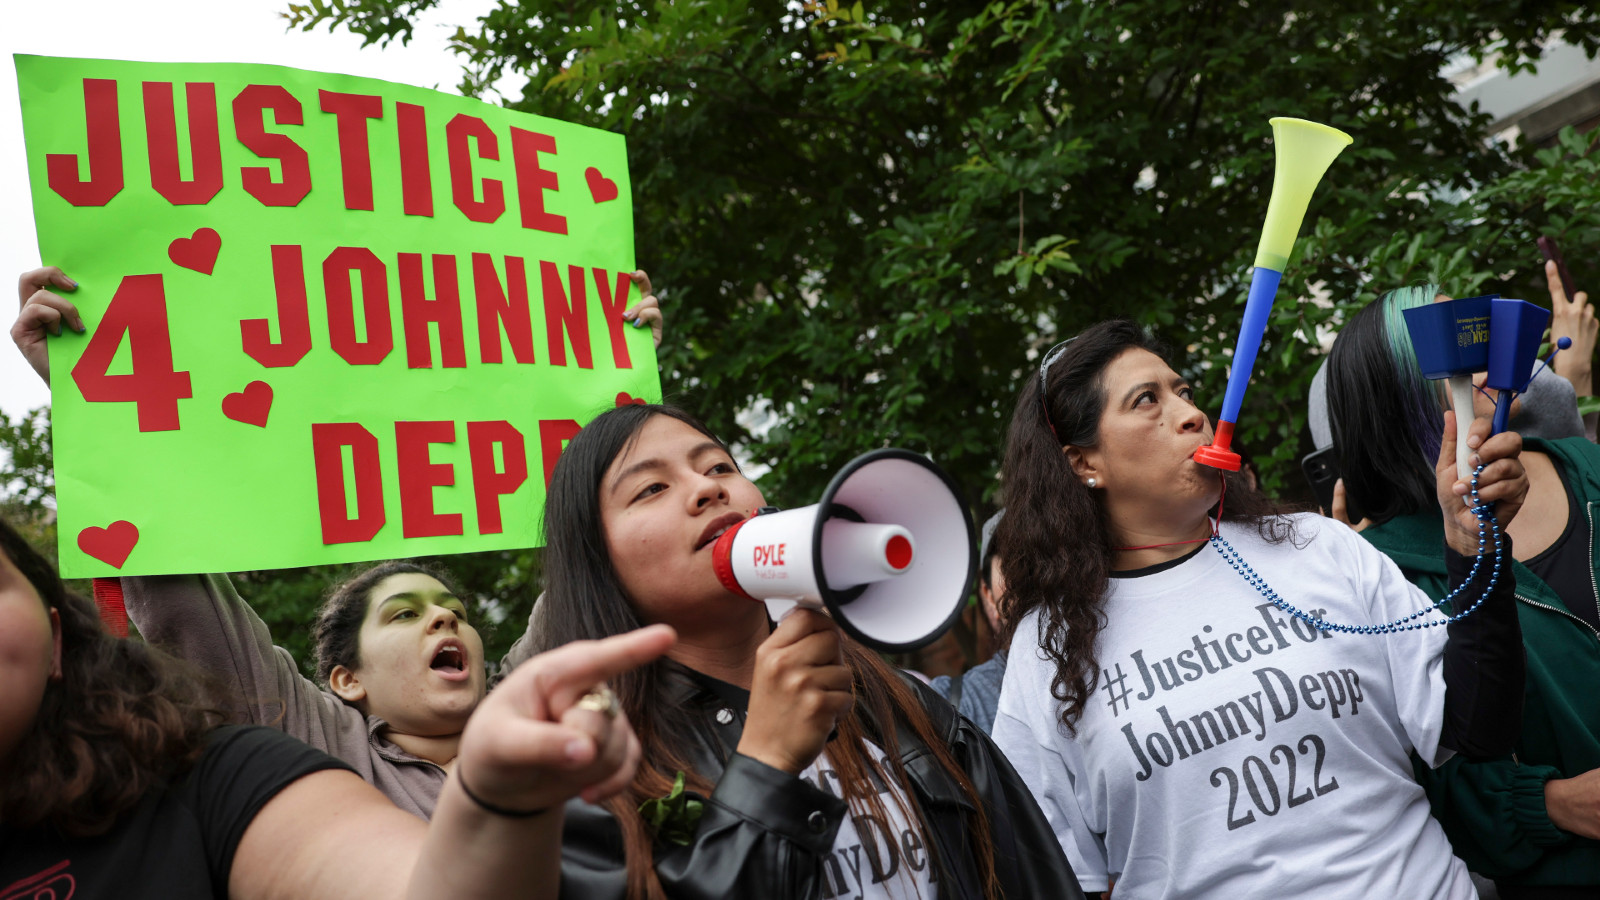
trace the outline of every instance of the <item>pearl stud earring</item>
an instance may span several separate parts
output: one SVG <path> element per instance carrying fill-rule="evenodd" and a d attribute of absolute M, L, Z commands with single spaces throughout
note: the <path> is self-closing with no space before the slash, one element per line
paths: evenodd
<path fill-rule="evenodd" d="M 1088 488 L 1092 489 L 1096 487 L 1097 483 L 1096 478 L 1090 477 L 1086 483 Z"/>

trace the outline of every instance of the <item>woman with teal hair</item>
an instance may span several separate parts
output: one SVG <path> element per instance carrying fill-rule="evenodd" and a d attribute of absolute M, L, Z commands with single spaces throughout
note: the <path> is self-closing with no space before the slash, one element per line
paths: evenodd
<path fill-rule="evenodd" d="M 1595 507 L 1600 498 L 1600 448 L 1583 437 L 1546 440 L 1526 437 L 1521 458 L 1530 483 L 1525 509 L 1505 530 L 1512 539 L 1517 606 L 1527 657 L 1525 713 L 1515 755 L 1497 760 L 1452 759 L 1437 770 L 1418 764 L 1415 771 L 1456 851 L 1475 872 L 1495 878 L 1503 898 L 1593 897 L 1600 882 L 1600 698 L 1593 688 L 1600 683 L 1600 560 L 1595 554 Z M 1406 577 L 1437 600 L 1448 592 L 1442 530 L 1433 500 L 1433 461 L 1438 456 L 1447 399 L 1440 383 L 1423 379 L 1402 311 L 1442 299 L 1437 284 L 1391 290 L 1354 316 L 1336 340 L 1327 365 L 1327 404 L 1336 455 L 1351 507 L 1373 522 L 1361 534 L 1398 564 Z"/>

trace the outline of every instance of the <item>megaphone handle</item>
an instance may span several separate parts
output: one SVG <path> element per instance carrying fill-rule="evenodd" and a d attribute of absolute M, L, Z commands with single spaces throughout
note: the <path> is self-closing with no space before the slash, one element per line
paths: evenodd
<path fill-rule="evenodd" d="M 826 612 L 825 607 L 818 601 L 803 599 L 798 601 L 788 600 L 766 600 L 770 614 L 772 612 L 774 605 L 789 604 L 787 608 L 776 616 L 775 624 L 779 624 L 797 610 L 803 608 Z M 838 736 L 838 726 L 834 725 L 826 741 L 832 743 Z"/>
<path fill-rule="evenodd" d="M 801 607 L 820 611 L 824 608 L 820 601 L 805 599 L 783 598 L 770 598 L 763 601 L 767 607 L 769 616 L 775 624 L 779 624 Z"/>
<path fill-rule="evenodd" d="M 1474 417 L 1474 387 L 1472 374 L 1450 376 L 1448 380 L 1452 405 L 1457 423 L 1456 458 L 1459 480 L 1470 480 L 1473 468 L 1469 465 L 1470 449 L 1468 445 L 1469 427 Z"/>

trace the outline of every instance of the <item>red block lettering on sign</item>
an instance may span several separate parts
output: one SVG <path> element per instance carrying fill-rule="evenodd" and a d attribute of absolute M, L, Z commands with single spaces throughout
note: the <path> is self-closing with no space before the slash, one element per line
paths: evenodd
<path fill-rule="evenodd" d="M 402 186 L 403 210 L 406 215 L 432 217 L 433 203 L 425 109 L 418 104 L 396 103 L 397 136 Z"/>
<path fill-rule="evenodd" d="M 499 498 L 514 493 L 526 480 L 528 471 L 524 436 L 506 421 L 484 422 L 469 422 L 467 426 L 468 440 L 479 530 L 479 534 L 497 534 L 503 531 Z M 495 464 L 496 446 L 504 462 L 504 470 L 497 469 Z"/>
<path fill-rule="evenodd" d="M 368 120 L 383 118 L 383 98 L 373 95 L 350 94 L 319 90 L 321 111 L 336 115 L 343 183 L 345 209 L 373 211 L 373 187 L 368 135 Z"/>
<path fill-rule="evenodd" d="M 548 261 L 541 261 L 541 279 L 546 319 L 548 348 L 551 365 L 566 366 L 566 336 L 570 334 L 573 350 L 579 368 L 589 369 L 593 367 L 589 338 L 584 272 L 580 266 L 571 265 L 567 266 L 571 297 L 570 304 L 556 264 Z"/>
<path fill-rule="evenodd" d="M 436 253 L 432 258 L 434 299 L 428 299 L 421 254 L 401 253 L 397 259 L 408 368 L 432 368 L 432 359 L 429 326 L 436 323 L 439 333 L 441 363 L 443 367 L 465 368 L 464 337 L 455 256 Z"/>
<path fill-rule="evenodd" d="M 603 311 L 603 318 L 607 325 L 616 368 L 625 369 L 632 367 L 624 330 L 626 323 L 622 316 L 628 305 L 628 298 L 632 283 L 629 273 L 618 272 L 615 290 L 610 287 L 606 270 L 597 267 L 592 269 Z"/>
<path fill-rule="evenodd" d="M 502 182 L 485 178 L 481 180 L 483 197 L 477 200 L 470 144 L 475 141 L 480 158 L 497 162 L 499 158 L 497 137 L 482 119 L 458 113 L 446 126 L 447 147 L 454 203 L 470 221 L 485 223 L 495 222 L 505 211 L 504 189 Z"/>
<path fill-rule="evenodd" d="M 556 173 L 541 167 L 538 154 L 556 154 L 556 144 L 553 136 L 511 127 L 513 157 L 516 176 L 522 227 L 564 235 L 568 233 L 566 217 L 547 212 L 545 208 L 544 191 L 558 191 L 558 177 Z"/>
<path fill-rule="evenodd" d="M 204 205 L 220 191 L 223 183 L 215 87 L 212 83 L 186 83 L 187 114 L 193 177 L 184 180 L 180 167 L 173 84 L 165 82 L 144 82 L 143 90 L 149 158 L 152 187 L 173 205 Z"/>
<path fill-rule="evenodd" d="M 461 514 L 441 514 L 434 511 L 433 488 L 440 486 L 449 486 L 455 484 L 453 464 L 433 463 L 430 458 L 430 445 L 440 443 L 455 443 L 455 424 L 448 421 L 424 421 L 420 422 L 397 422 L 395 426 L 403 532 L 405 538 L 459 535 L 463 534 L 463 518 Z"/>
<path fill-rule="evenodd" d="M 272 108 L 276 125 L 303 125 L 303 111 L 300 102 L 281 85 L 249 85 L 236 96 L 232 104 L 237 140 L 260 158 L 278 160 L 282 178 L 275 181 L 270 166 L 241 167 L 241 180 L 245 191 L 266 206 L 295 207 L 309 192 L 312 186 L 307 152 L 289 136 L 265 131 L 264 111 Z"/>
<path fill-rule="evenodd" d="M 48 182 L 52 190 L 74 206 L 104 206 L 124 187 L 124 177 L 116 80 L 107 79 L 87 79 L 83 80 L 84 91 L 88 180 L 80 178 L 79 156 L 71 154 L 46 154 Z"/>
<path fill-rule="evenodd" d="M 577 422 L 570 420 L 540 420 L 541 453 L 544 467 L 545 485 L 548 489 L 555 468 L 566 442 L 576 436 L 581 429 Z"/>
<path fill-rule="evenodd" d="M 313 453 L 323 544 L 332 544 L 367 541 L 372 539 L 385 523 L 383 488 L 381 479 L 378 441 L 373 434 L 357 423 L 312 424 Z M 357 511 L 354 517 L 349 516 L 344 474 L 343 447 L 351 447 Z"/>
<path fill-rule="evenodd" d="M 352 365 L 377 365 L 394 348 L 388 301 L 388 286 L 385 266 L 369 249 L 340 246 L 322 264 L 329 325 L 330 342 L 335 352 Z M 352 276 L 359 272 L 366 337 L 364 341 L 356 338 Z"/>
<path fill-rule="evenodd" d="M 193 397 L 189 372 L 175 372 L 162 275 L 124 276 L 70 375 L 86 402 L 135 402 L 140 432 L 179 430 L 178 400 Z M 132 373 L 112 376 L 109 371 L 125 334 L 131 343 Z"/>
<path fill-rule="evenodd" d="M 272 341 L 269 321 L 265 319 L 242 320 L 240 324 L 243 351 L 264 367 L 288 367 L 294 365 L 307 355 L 312 347 L 306 286 L 304 277 L 302 248 L 295 245 L 275 245 L 270 248 L 282 341 Z"/>
<path fill-rule="evenodd" d="M 506 257 L 506 284 L 502 286 L 490 254 L 474 253 L 472 257 L 473 278 L 477 312 L 481 361 L 487 363 L 502 363 L 502 345 L 499 330 L 503 327 L 516 361 L 521 364 L 535 363 L 527 282 L 524 259 L 512 256 Z"/>

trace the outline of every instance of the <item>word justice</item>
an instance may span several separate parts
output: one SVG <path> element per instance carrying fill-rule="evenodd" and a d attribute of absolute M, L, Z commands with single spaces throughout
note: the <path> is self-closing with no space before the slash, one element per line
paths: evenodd
<path fill-rule="evenodd" d="M 185 179 L 180 158 L 173 82 L 143 82 L 142 91 L 150 187 L 172 205 L 205 205 L 224 188 L 217 92 L 214 83 L 192 82 L 184 84 L 192 174 Z M 297 206 L 313 188 L 309 152 L 291 136 L 266 130 L 268 110 L 275 126 L 304 126 L 307 117 L 301 101 L 281 85 L 247 85 L 230 102 L 236 139 L 261 160 L 277 160 L 277 173 L 269 166 L 240 166 L 239 183 L 245 192 L 268 208 Z M 126 179 L 117 81 L 85 77 L 83 84 L 86 136 L 87 174 L 79 154 L 47 154 L 47 178 L 50 189 L 74 206 L 105 206 L 125 188 Z M 477 163 L 501 161 L 501 137 L 483 119 L 463 113 L 453 116 L 443 127 L 452 203 L 468 221 L 495 223 L 508 209 L 504 181 L 475 175 Z M 332 118 L 337 132 L 345 209 L 373 211 L 375 192 L 370 142 L 372 122 L 385 119 L 386 103 L 381 96 L 318 90 L 318 109 Z M 546 211 L 544 192 L 558 190 L 557 173 L 544 167 L 540 155 L 554 156 L 557 150 L 554 136 L 512 126 L 507 130 L 521 227 L 556 234 L 568 234 L 566 217 Z M 394 102 L 392 135 L 398 151 L 399 184 L 384 187 L 398 190 L 401 208 L 407 216 L 434 216 L 434 201 L 429 124 L 422 105 Z"/>

